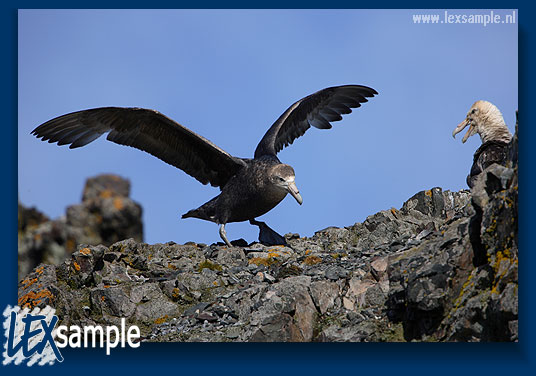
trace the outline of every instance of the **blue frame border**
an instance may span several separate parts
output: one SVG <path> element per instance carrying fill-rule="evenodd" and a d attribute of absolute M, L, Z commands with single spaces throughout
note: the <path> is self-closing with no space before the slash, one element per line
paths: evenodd
<path fill-rule="evenodd" d="M 533 183 L 534 173 L 530 170 L 534 157 L 529 144 L 535 139 L 530 103 L 534 103 L 534 48 L 534 23 L 530 18 L 536 14 L 533 7 L 517 2 L 454 1 L 433 5 L 442 9 L 463 8 L 483 8 L 490 9 L 519 8 L 519 103 L 521 127 L 520 133 L 519 200 L 519 244 L 521 252 L 519 302 L 520 316 L 519 343 L 489 344 L 378 344 L 198 344 L 144 344 L 138 349 L 117 349 L 107 358 L 102 349 L 63 350 L 64 363 L 51 367 L 7 366 L 17 373 L 28 371 L 92 373 L 98 370 L 145 371 L 169 367 L 175 373 L 191 373 L 276 374 L 280 373 L 327 374 L 343 371 L 352 374 L 392 374 L 401 372 L 451 374 L 455 373 L 526 374 L 535 369 L 534 348 L 534 301 L 531 288 L 534 284 L 534 274 L 528 269 L 535 264 L 529 232 L 534 222 L 530 215 L 534 212 Z M 1 237 L 4 241 L 3 259 L 1 308 L 16 304 L 17 274 L 16 206 L 17 188 L 17 8 L 148 8 L 337 8 L 376 7 L 428 9 L 432 3 L 421 1 L 401 4 L 385 1 L 365 4 L 348 1 L 296 1 L 292 2 L 275 0 L 269 2 L 223 1 L 185 2 L 158 1 L 152 2 L 99 1 L 70 3 L 65 1 L 42 2 L 32 1 L 6 1 L 2 3 L 0 27 L 4 56 L 2 60 L 2 113 L 4 119 L 0 152 L 5 183 L 1 185 L 2 215 Z"/>

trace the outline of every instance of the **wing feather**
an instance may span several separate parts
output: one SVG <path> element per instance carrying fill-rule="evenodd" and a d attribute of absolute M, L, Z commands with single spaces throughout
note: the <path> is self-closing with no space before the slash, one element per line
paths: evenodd
<path fill-rule="evenodd" d="M 153 110 L 137 108 L 105 107 L 74 112 L 53 119 L 37 127 L 32 132 L 35 136 L 51 143 L 57 142 L 59 146 L 70 144 L 70 148 L 77 148 L 88 144 L 109 131 L 107 139 L 113 142 L 142 150 L 151 154 L 169 164 L 181 169 L 202 183 L 223 187 L 226 183 L 245 163 L 242 159 L 234 157 L 218 147 L 208 140 L 177 123 L 159 112 Z"/>
<path fill-rule="evenodd" d="M 296 102 L 283 113 L 270 128 L 263 137 L 257 147 L 255 153 L 255 158 L 265 155 L 275 155 L 286 146 L 292 144 L 295 139 L 301 136 L 312 126 L 321 129 L 329 129 L 332 127 L 331 122 L 342 120 L 342 115 L 351 113 L 353 108 L 358 108 L 363 103 L 368 102 L 368 98 L 378 94 L 375 90 L 369 87 L 358 85 L 345 85 L 334 87 L 326 88 L 308 96 Z"/>

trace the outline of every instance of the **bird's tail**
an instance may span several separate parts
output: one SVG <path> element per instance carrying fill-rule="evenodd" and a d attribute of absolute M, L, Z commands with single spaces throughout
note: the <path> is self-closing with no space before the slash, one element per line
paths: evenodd
<path fill-rule="evenodd" d="M 201 208 L 197 209 L 193 209 L 189 211 L 181 216 L 182 219 L 189 218 L 194 218 L 207 219 L 199 209 Z"/>
<path fill-rule="evenodd" d="M 182 215 L 181 219 L 190 218 L 197 218 L 214 222 L 216 221 L 215 214 L 216 213 L 215 206 L 216 201 L 217 197 L 204 204 L 200 207 L 196 209 L 193 209 Z"/>

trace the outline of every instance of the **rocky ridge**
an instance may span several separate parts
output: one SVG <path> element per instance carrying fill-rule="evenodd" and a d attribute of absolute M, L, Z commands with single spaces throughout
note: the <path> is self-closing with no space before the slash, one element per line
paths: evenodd
<path fill-rule="evenodd" d="M 268 247 L 258 243 L 248 245 L 238 242 L 231 248 L 218 244 L 146 244 L 130 239 L 117 242 L 109 246 L 79 246 L 69 259 L 56 266 L 43 264 L 32 271 L 19 285 L 19 305 L 28 307 L 53 305 L 63 324 L 92 325 L 118 325 L 121 317 L 140 327 L 144 341 L 518 341 L 517 156 L 517 131 L 510 148 L 510 160 L 507 166 L 492 165 L 482 173 L 472 191 L 449 192 L 437 187 L 419 192 L 404 203 L 400 209 L 391 208 L 368 217 L 364 222 L 341 228 L 329 227 L 306 239 L 295 234 L 286 234 L 287 246 Z"/>
<path fill-rule="evenodd" d="M 40 263 L 59 264 L 76 251 L 77 244 L 100 244 L 109 245 L 129 237 L 141 242 L 143 238 L 143 227 L 141 218 L 142 210 L 140 205 L 129 198 L 130 192 L 130 181 L 115 175 L 104 174 L 87 180 L 83 191 L 81 203 L 67 207 L 66 214 L 58 219 L 52 220 L 34 208 L 26 208 L 19 201 L 18 208 L 18 269 L 19 281 Z"/>

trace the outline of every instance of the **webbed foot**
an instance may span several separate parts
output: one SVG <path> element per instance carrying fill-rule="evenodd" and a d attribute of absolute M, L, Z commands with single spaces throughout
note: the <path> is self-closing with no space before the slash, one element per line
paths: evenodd
<path fill-rule="evenodd" d="M 251 218 L 250 224 L 255 225 L 259 227 L 259 240 L 262 244 L 270 246 L 277 245 L 287 245 L 285 238 L 276 232 L 272 229 L 264 222 L 257 221 Z"/>

